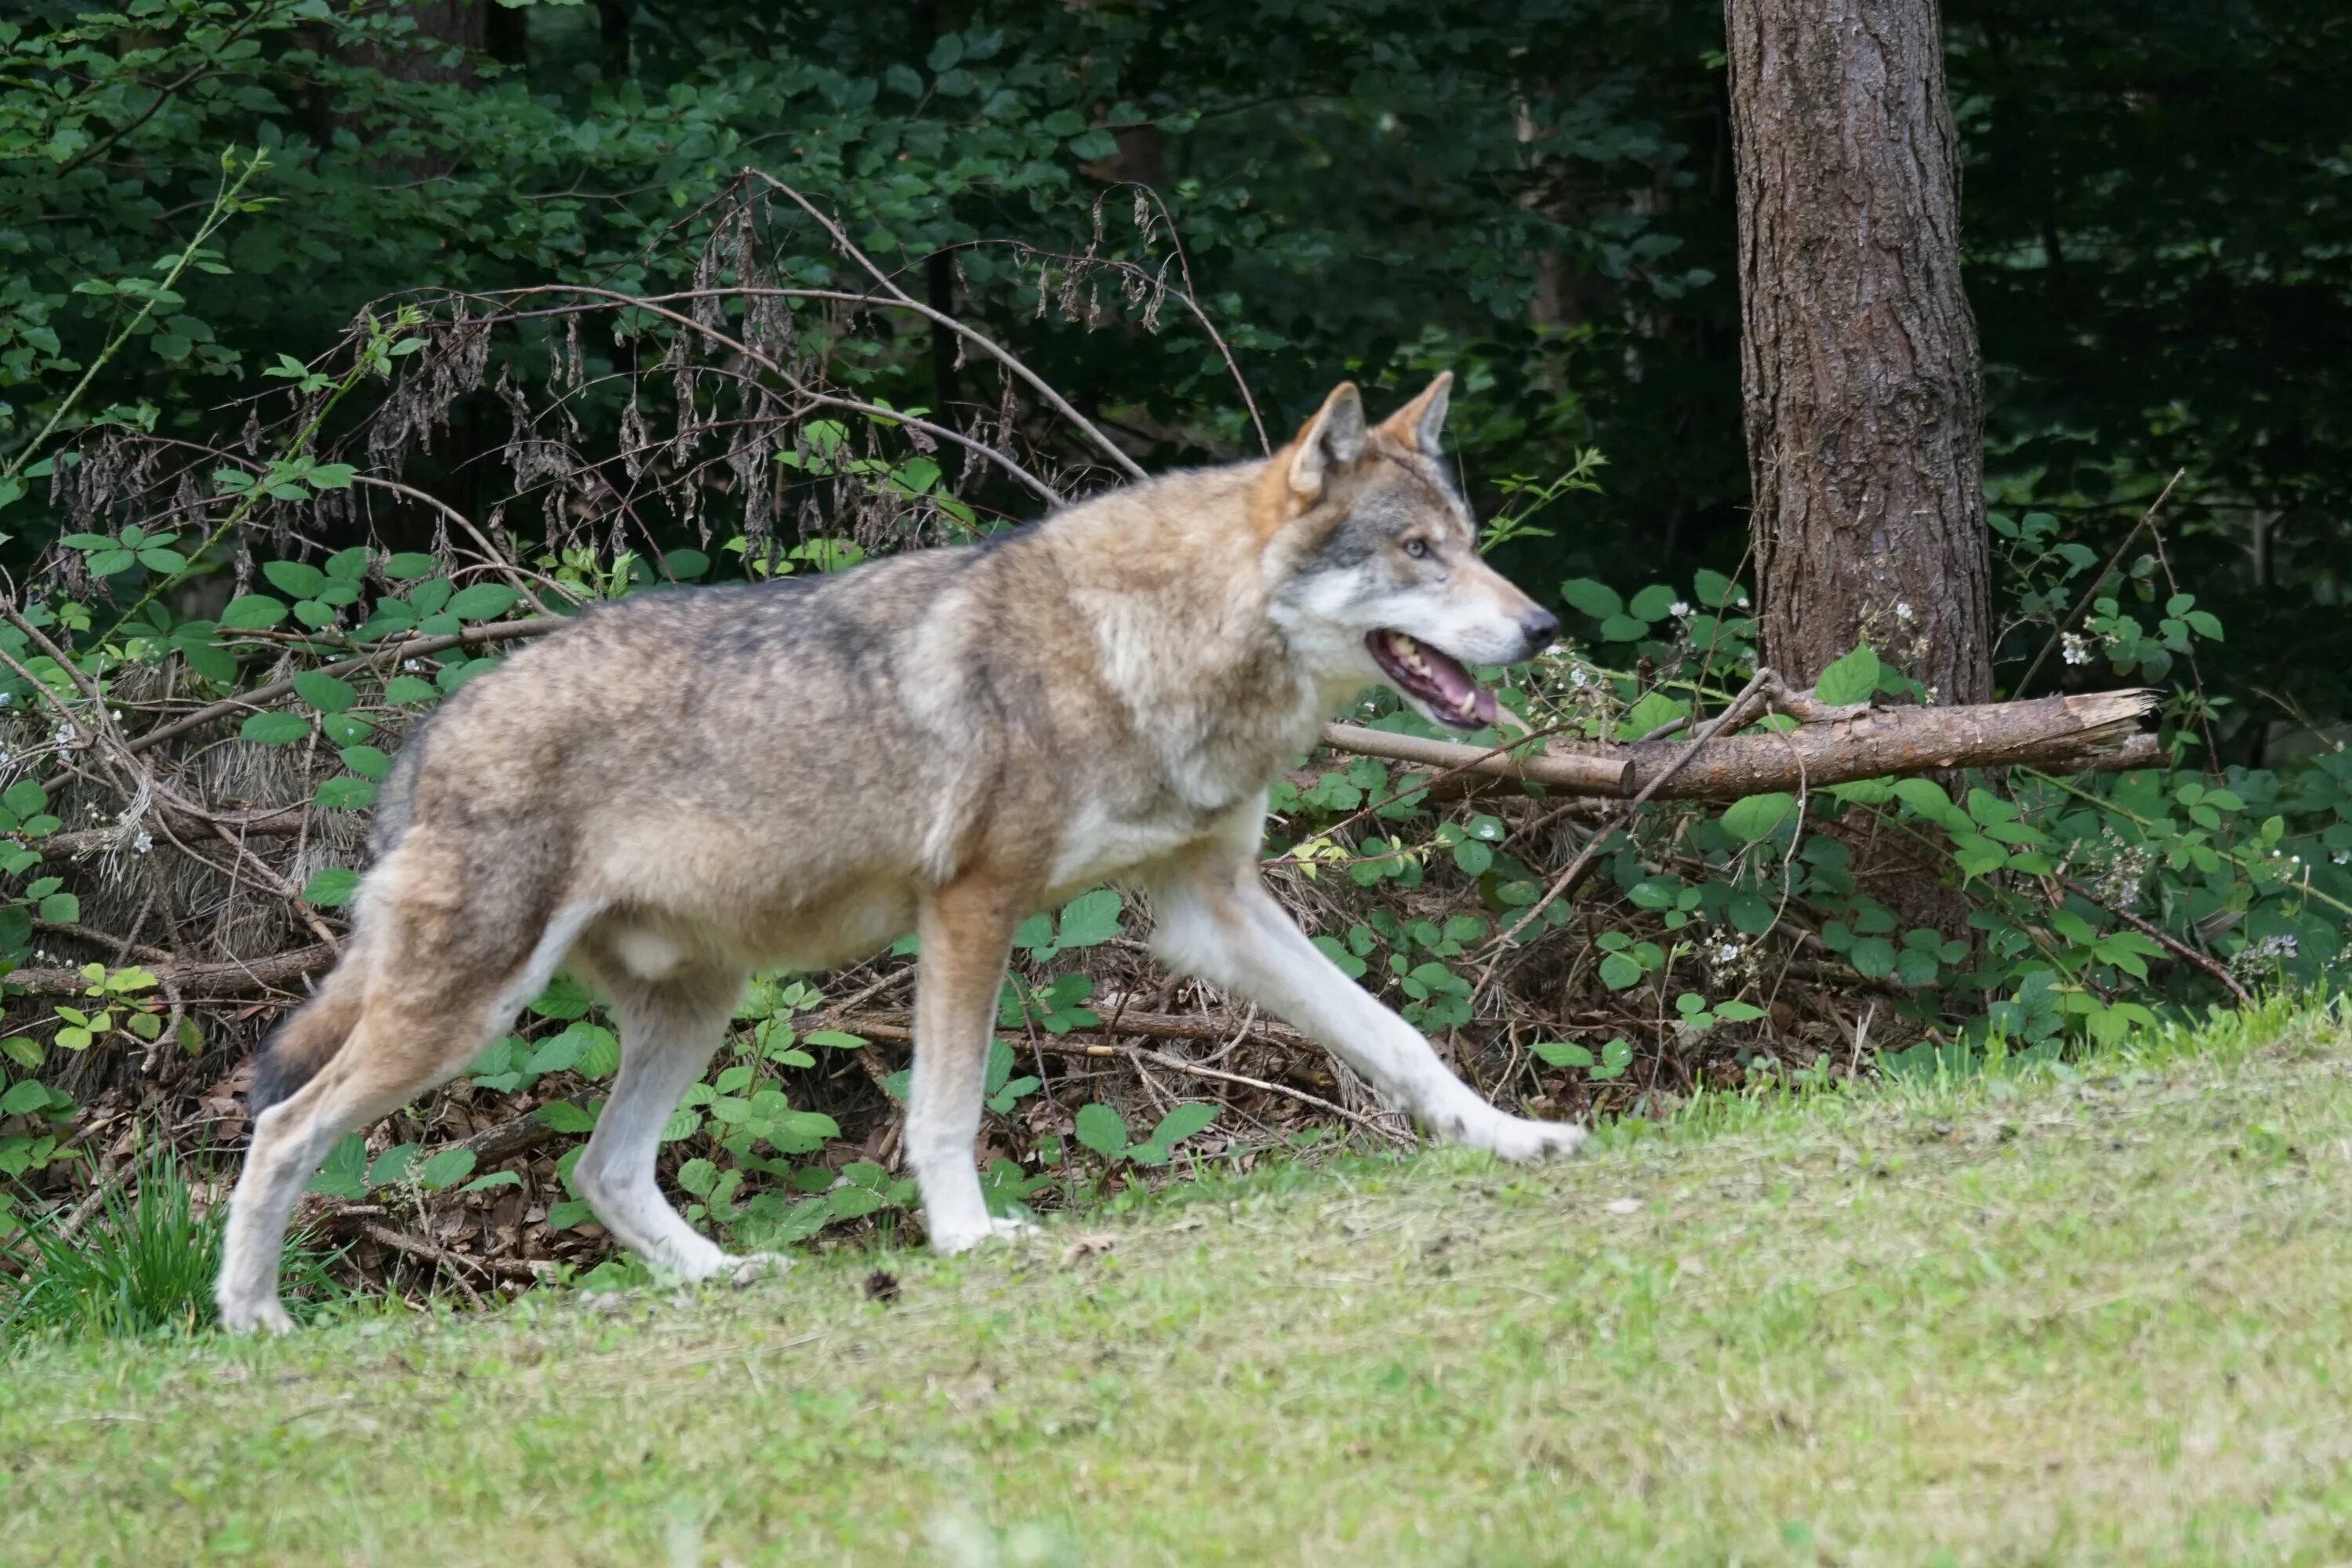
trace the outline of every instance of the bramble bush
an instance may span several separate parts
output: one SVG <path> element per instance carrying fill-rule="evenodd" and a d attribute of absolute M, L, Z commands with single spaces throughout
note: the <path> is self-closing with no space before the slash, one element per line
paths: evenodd
<path fill-rule="evenodd" d="M 478 297 L 403 301 L 364 314 L 328 367 L 284 359 L 228 439 L 148 434 L 146 419 L 68 420 L 6 461 L 0 508 L 45 506 L 63 525 L 0 627 L 0 961 L 10 967 L 0 1084 L 0 1209 L 43 1210 L 91 1160 L 83 1131 L 163 1093 L 230 1122 L 234 1066 L 293 983 L 321 965 L 363 868 L 362 822 L 405 730 L 527 637 L 595 602 L 707 581 L 844 571 L 875 552 L 986 537 L 1030 504 L 1004 474 L 1069 452 L 1008 413 L 947 428 L 872 391 L 875 361 L 912 353 L 824 294 L 792 296 L 768 208 L 743 205 L 711 216 L 682 319 L 608 299 L 511 307 Z M 2341 987 L 2352 880 L 2352 762 L 2338 749 L 2275 771 L 2193 765 L 2213 708 L 2193 671 L 2224 629 L 2148 555 L 2105 561 L 2051 514 L 1999 515 L 2012 632 L 2037 633 L 2066 668 L 2160 680 L 2188 671 L 2165 715 L 2168 766 L 2115 775 L 1882 779 L 1708 805 L 1654 805 L 1629 822 L 1528 785 L 1456 797 L 1432 773 L 1365 757 L 1303 758 L 1272 791 L 1268 871 L 1330 957 L 1445 1045 L 1490 1097 L 1538 1110 L 1648 1111 L 1702 1084 L 1762 1084 L 1817 1064 L 1896 1070 L 2070 1049 L 2259 986 Z M 1246 1159 L 1321 1125 L 1286 1084 L 1349 1094 L 1220 1011 L 1202 1015 L 1257 1054 L 1208 1093 L 1171 1094 L 1109 1047 L 1104 1077 L 1044 1065 L 1069 1035 L 1105 1031 L 1152 983 L 1135 956 L 1129 900 L 1097 889 L 1022 925 L 989 1065 L 987 1193 L 998 1213 L 1088 1202 L 1192 1158 Z M 900 1223 L 915 1200 L 890 1165 L 903 1077 L 853 1007 L 905 978 L 909 940 L 858 976 L 763 975 L 665 1131 L 667 1170 L 698 1224 L 748 1250 Z M 334 1149 L 311 1184 L 321 1197 L 592 1265 L 572 1173 L 621 1047 L 593 996 L 559 982 L 444 1095 Z M 1758 663 L 1748 589 L 1706 570 L 1681 586 L 1561 583 L 1571 637 L 1528 667 L 1488 670 L 1515 731 L 1626 742 L 1695 725 L 1747 684 Z M 478 520 L 401 479 L 403 460 L 487 396 L 508 413 L 507 494 Z M 1815 686 L 1824 703 L 1918 700 L 1915 616 L 1893 604 Z M 1504 547 L 1599 483 L 1590 451 L 1555 479 L 1516 479 L 1486 539 Z M 1867 865 L 1891 844 L 1964 904 L 1964 924 L 1915 919 Z M 394 500 L 433 521 L 424 548 L 310 545 L 322 521 L 362 532 Z M 548 1141 L 487 1171 L 465 1137 L 522 1116 Z M 1599 878 L 1574 899 L 1543 900 L 1553 867 L 1599 835 Z M 1378 693 L 1356 717 L 1374 729 L 1433 733 Z M 253 159 L 226 171 L 214 216 L 237 216 Z M 156 268 L 224 267 L 201 237 Z M 104 352 L 121 351 L 155 295 L 137 298 Z M 538 500 L 544 532 L 530 540 L 504 514 Z M 1034 283 L 1039 310 L 1070 295 L 1069 274 Z"/>

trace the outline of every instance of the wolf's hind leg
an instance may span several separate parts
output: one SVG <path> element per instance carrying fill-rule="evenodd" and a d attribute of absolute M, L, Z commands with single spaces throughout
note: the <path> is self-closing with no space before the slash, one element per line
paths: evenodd
<path fill-rule="evenodd" d="M 411 971 L 388 983 L 381 975 L 367 982 L 364 1003 L 342 1048 L 301 1089 L 257 1116 L 248 1153 L 232 1198 L 215 1298 L 223 1324 L 233 1331 L 286 1330 L 293 1326 L 278 1297 L 278 1268 L 286 1227 L 310 1175 L 339 1136 L 381 1119 L 462 1068 L 512 1013 L 497 981 L 469 984 L 445 975 Z"/>
<path fill-rule="evenodd" d="M 1576 1126 L 1511 1116 L 1493 1107 L 1448 1070 L 1422 1033 L 1357 984 L 1311 942 L 1263 886 L 1251 859 L 1235 863 L 1220 857 L 1172 874 L 1151 889 L 1158 924 L 1152 949 L 1169 964 L 1257 1003 L 1307 1033 L 1369 1079 L 1386 1096 L 1441 1136 L 1517 1160 L 1573 1154 L 1585 1136 Z"/>
<path fill-rule="evenodd" d="M 234 1331 L 292 1326 L 276 1293 L 284 1232 L 308 1178 L 337 1138 L 382 1118 L 461 1069 L 545 983 L 594 909 L 567 905 L 541 921 L 518 913 L 521 900 L 453 896 L 464 884 L 462 861 L 419 829 L 371 874 L 360 931 L 314 1006 L 321 1017 L 349 1027 L 339 1050 L 324 1051 L 319 1040 L 297 1041 L 289 1060 L 325 1063 L 295 1093 L 256 1116 L 249 1151 L 231 1202 L 215 1296 L 223 1324 Z M 307 1028 L 310 1009 L 294 1026 Z"/>
<path fill-rule="evenodd" d="M 919 1186 L 930 1247 L 939 1253 L 955 1253 L 1024 1228 L 1014 1222 L 992 1220 L 976 1172 L 975 1142 L 981 1121 L 989 1044 L 1013 931 L 1024 910 L 1022 888 L 976 874 L 933 892 L 920 912 L 915 1048 L 904 1144 Z"/>
<path fill-rule="evenodd" d="M 619 978 L 607 981 L 621 1027 L 622 1062 L 613 1092 L 572 1176 L 598 1219 L 618 1240 L 649 1263 L 696 1281 L 742 1264 L 690 1226 L 660 1193 L 656 1172 L 662 1131 L 687 1088 L 699 1078 L 721 1037 L 741 986 L 741 976 L 706 971 L 652 982 Z M 600 971 L 617 971 L 621 965 L 600 961 Z"/>

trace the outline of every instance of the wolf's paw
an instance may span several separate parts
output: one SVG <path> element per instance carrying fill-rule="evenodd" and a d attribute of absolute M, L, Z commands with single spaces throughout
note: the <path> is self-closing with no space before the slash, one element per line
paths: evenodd
<path fill-rule="evenodd" d="M 793 1259 L 787 1255 L 771 1252 L 761 1252 L 744 1257 L 730 1257 L 727 1261 L 732 1267 L 719 1277 L 738 1287 L 749 1286 L 762 1280 L 782 1277 L 793 1267 Z"/>
<path fill-rule="evenodd" d="M 1039 1226 L 1028 1221 L 1007 1216 L 992 1218 L 983 1226 L 976 1226 L 967 1230 L 935 1231 L 930 1237 L 931 1249 L 940 1256 L 950 1256 L 966 1252 L 992 1240 L 1014 1241 L 1041 1233 Z"/>
<path fill-rule="evenodd" d="M 1498 1113 L 1490 1121 L 1473 1121 L 1461 1134 L 1461 1141 L 1471 1147 L 1487 1149 L 1503 1160 L 1514 1162 L 1570 1158 L 1578 1153 L 1587 1135 L 1583 1128 L 1575 1125 L 1513 1117 Z"/>
<path fill-rule="evenodd" d="M 296 1326 L 278 1300 L 271 1297 L 254 1300 L 222 1300 L 218 1306 L 221 1327 L 233 1333 L 247 1334 L 258 1331 L 278 1334 L 290 1332 Z"/>

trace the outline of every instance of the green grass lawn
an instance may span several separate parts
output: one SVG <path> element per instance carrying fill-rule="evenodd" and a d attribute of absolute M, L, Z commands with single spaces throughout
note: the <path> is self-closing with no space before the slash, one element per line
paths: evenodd
<path fill-rule="evenodd" d="M 0 1558 L 11 1563 L 2330 1563 L 2351 1557 L 2352 1040 L 2338 1024 L 2278 1007 L 2247 1024 L 2156 1040 L 2082 1070 L 1719 1107 L 1656 1135 L 1613 1134 L 1575 1165 L 1524 1171 L 1459 1154 L 1204 1182 L 1092 1232 L 1059 1225 L 1037 1246 L 945 1263 L 909 1254 L 833 1255 L 747 1290 L 537 1296 L 492 1317 L 358 1321 L 279 1341 L 36 1347 L 0 1373 Z M 867 1299 L 877 1268 L 897 1277 L 895 1302 Z"/>

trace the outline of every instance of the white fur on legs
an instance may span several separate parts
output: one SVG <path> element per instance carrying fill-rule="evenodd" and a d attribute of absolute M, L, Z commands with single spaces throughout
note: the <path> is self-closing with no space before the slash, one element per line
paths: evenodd
<path fill-rule="evenodd" d="M 982 1110 L 982 1073 L 963 1071 L 971 1052 L 918 1046 L 909 1089 L 904 1144 L 908 1164 L 915 1173 L 930 1247 L 940 1254 L 960 1253 L 1011 1230 L 1001 1231 L 988 1212 L 975 1165 L 975 1144 Z M 977 1058 L 984 1070 L 985 1034 Z"/>
<path fill-rule="evenodd" d="M 278 1296 L 278 1270 L 285 1230 L 310 1175 L 349 1124 L 331 1102 L 341 1080 L 321 1079 L 257 1118 L 247 1162 L 233 1194 L 223 1242 L 223 1264 L 214 1291 L 221 1322 L 230 1331 L 287 1331 L 294 1326 Z"/>
<path fill-rule="evenodd" d="M 1007 910 L 980 898 L 959 903 L 937 897 L 922 910 L 915 1025 L 916 1041 L 904 1135 L 905 1156 L 919 1186 L 929 1246 L 938 1254 L 959 1253 L 1018 1228 L 990 1216 L 975 1166 L 975 1144 L 982 1113 L 985 1068 L 1015 910 Z"/>
<path fill-rule="evenodd" d="M 1230 870 L 1213 865 L 1153 888 L 1159 923 L 1152 947 L 1165 962 L 1263 1005 L 1335 1052 L 1389 1098 L 1442 1136 L 1515 1161 L 1572 1155 L 1585 1138 L 1580 1127 L 1511 1116 L 1491 1106 L 1445 1068 L 1424 1036 L 1353 982 L 1308 940 L 1259 882 L 1254 865 L 1246 861 Z"/>
<path fill-rule="evenodd" d="M 574 1183 L 598 1219 L 623 1245 L 656 1268 L 669 1269 L 690 1281 L 743 1270 L 748 1260 L 730 1255 L 688 1226 L 659 1191 L 656 1172 L 661 1133 L 688 1085 L 698 1080 L 718 1044 L 731 1009 L 735 986 L 712 986 L 689 1001 L 672 992 L 647 992 L 630 986 L 615 986 L 624 1054 L 614 1089 L 573 1172 Z"/>

